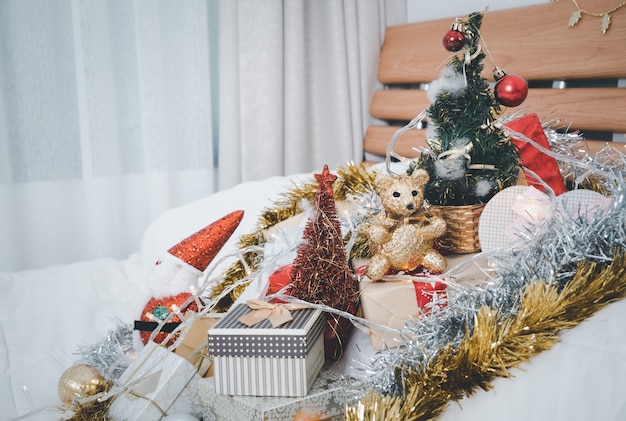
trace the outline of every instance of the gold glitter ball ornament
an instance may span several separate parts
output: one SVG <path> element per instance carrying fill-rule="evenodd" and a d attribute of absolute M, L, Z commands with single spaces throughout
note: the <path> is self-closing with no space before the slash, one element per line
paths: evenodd
<path fill-rule="evenodd" d="M 68 407 L 73 403 L 76 398 L 86 398 L 107 390 L 109 383 L 97 369 L 91 366 L 84 364 L 76 364 L 67 369 L 60 377 L 58 385 L 58 395 L 63 404 Z"/>

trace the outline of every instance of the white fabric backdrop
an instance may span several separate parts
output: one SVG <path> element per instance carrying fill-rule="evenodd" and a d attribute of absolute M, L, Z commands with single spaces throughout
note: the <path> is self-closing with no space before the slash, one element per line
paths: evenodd
<path fill-rule="evenodd" d="M 377 60 L 386 25 L 404 23 L 406 19 L 405 0 L 376 1 L 372 0 L 260 1 L 251 0 L 225 3 L 220 22 L 237 20 L 238 24 L 220 33 L 220 112 L 226 110 L 237 118 L 227 120 L 220 118 L 220 164 L 231 162 L 242 165 L 220 165 L 220 188 L 227 187 L 237 182 L 277 175 L 312 171 L 327 163 L 332 167 L 350 160 L 361 160 L 364 129 L 371 118 L 368 111 L 371 94 L 376 85 Z"/>
<path fill-rule="evenodd" d="M 377 58 L 385 26 L 406 21 L 405 0 L 293 0 L 286 2 L 279 0 L 160 0 L 7 0 L 0 2 L 0 270 L 20 270 L 107 256 L 121 259 L 137 249 L 141 234 L 152 219 L 164 210 L 243 181 L 317 169 L 361 159 L 364 128 L 369 124 L 368 102 L 374 87 Z"/>
<path fill-rule="evenodd" d="M 0 197 L 2 244 L 0 248 L 0 268 L 19 269 L 107 256 L 121 257 L 137 249 L 140 236 L 148 222 L 164 209 L 213 190 L 210 102 L 207 6 L 205 1 L 171 2 L 131 1 L 11 0 L 0 2 L 0 40 L 3 60 L 0 69 L 1 118 L 0 149 L 3 158 Z"/>

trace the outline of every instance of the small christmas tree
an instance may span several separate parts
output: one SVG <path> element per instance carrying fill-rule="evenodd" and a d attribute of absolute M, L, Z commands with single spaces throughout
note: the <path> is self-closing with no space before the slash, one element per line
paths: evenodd
<path fill-rule="evenodd" d="M 297 253 L 291 274 L 292 296 L 314 303 L 324 304 L 343 311 L 347 311 L 355 305 L 358 297 L 358 285 L 349 267 L 333 196 L 332 183 L 338 178 L 329 172 L 327 165 L 321 174 L 315 174 L 315 178 L 319 183 L 319 187 L 315 196 L 313 206 L 313 214 L 306 225 L 303 234 L 304 242 Z"/>
<path fill-rule="evenodd" d="M 295 297 L 316 304 L 323 304 L 339 310 L 354 313 L 358 302 L 358 284 L 349 267 L 340 226 L 337 215 L 332 186 L 337 177 L 329 172 L 327 165 L 321 174 L 314 174 L 319 184 L 313 203 L 313 214 L 306 224 L 303 234 L 304 243 L 298 250 L 290 276 L 292 288 L 290 294 Z M 336 361 L 341 355 L 351 327 L 351 322 L 334 315 L 327 316 L 327 326 L 325 334 L 325 351 L 327 360 Z"/>
<path fill-rule="evenodd" d="M 430 179 L 425 188 L 425 197 L 431 205 L 455 206 L 485 203 L 499 191 L 516 183 L 520 169 L 518 151 L 496 122 L 501 111 L 500 104 L 507 104 L 506 100 L 498 100 L 490 88 L 486 79 L 482 77 L 484 54 L 480 45 L 480 29 L 483 13 L 473 13 L 463 20 L 457 20 L 444 39 L 444 46 L 451 51 L 461 51 L 462 54 L 454 55 L 436 80 L 429 86 L 428 95 L 432 103 L 426 111 L 428 118 L 427 141 L 431 152 L 423 154 L 409 170 L 410 174 L 415 167 L 427 169 Z M 522 86 L 520 91 L 512 94 L 525 97 L 528 87 Z M 497 78 L 507 77 L 505 72 L 494 72 Z"/>

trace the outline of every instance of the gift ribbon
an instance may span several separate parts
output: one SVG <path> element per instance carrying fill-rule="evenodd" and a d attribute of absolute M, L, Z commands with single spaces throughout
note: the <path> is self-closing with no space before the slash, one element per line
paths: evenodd
<path fill-rule="evenodd" d="M 156 401 L 151 398 L 147 396 L 137 392 L 131 389 L 127 390 L 129 394 L 138 398 L 147 400 L 150 403 L 160 412 L 162 416 L 168 416 L 167 412 L 162 409 Z"/>
<path fill-rule="evenodd" d="M 238 320 L 250 327 L 264 320 L 268 319 L 274 328 L 293 320 L 290 310 L 305 309 L 309 307 L 303 304 L 289 303 L 275 304 L 260 300 L 248 300 L 246 303 L 253 311 L 239 318 Z"/>
<path fill-rule="evenodd" d="M 165 417 L 167 414 L 156 401 L 147 395 L 156 389 L 160 378 L 161 370 L 150 374 L 149 374 L 141 378 L 137 381 L 127 383 L 124 387 L 125 392 L 134 397 L 146 400 L 151 404 Z M 152 356 L 161 345 L 154 345 L 145 359 L 134 369 L 129 378 L 132 379 L 141 369 L 147 361 L 151 359 Z"/>
<path fill-rule="evenodd" d="M 213 363 L 213 358 L 206 351 L 208 346 L 203 346 L 198 348 L 194 348 L 184 343 L 179 344 L 179 348 L 183 348 L 191 353 L 187 358 L 186 358 L 188 362 L 192 364 L 196 369 L 201 376 L 205 377 L 206 373 L 209 371 L 210 367 Z"/>
<path fill-rule="evenodd" d="M 134 330 L 143 331 L 148 331 L 152 332 L 158 328 L 160 324 L 159 322 L 153 322 L 138 320 L 134 321 Z M 182 323 L 178 322 L 171 322 L 169 323 L 164 323 L 160 330 L 162 332 L 171 333 Z"/>
<path fill-rule="evenodd" d="M 470 54 L 469 48 L 465 53 L 464 55 L 465 57 L 463 67 L 462 66 L 463 71 L 463 75 L 465 83 L 465 86 L 468 86 L 467 77 L 467 68 L 471 63 L 471 62 L 479 56 L 482 50 L 482 48 L 480 44 L 478 44 L 476 50 L 474 54 Z"/>
<path fill-rule="evenodd" d="M 446 151 L 442 152 L 438 155 L 437 159 L 441 160 L 444 159 L 455 159 L 463 157 L 469 161 L 471 161 L 471 157 L 469 154 L 473 148 L 473 144 L 469 141 L 464 147 L 452 148 Z"/>

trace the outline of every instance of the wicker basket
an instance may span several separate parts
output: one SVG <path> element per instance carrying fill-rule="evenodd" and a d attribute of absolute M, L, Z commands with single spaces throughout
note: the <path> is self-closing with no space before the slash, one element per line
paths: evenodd
<path fill-rule="evenodd" d="M 446 221 L 448 231 L 445 236 L 441 238 L 441 246 L 446 249 L 454 253 L 475 253 L 481 250 L 479 241 L 478 230 L 478 224 L 480 216 L 486 204 L 478 204 L 476 205 L 454 206 L 430 206 L 430 209 L 433 214 L 442 218 Z"/>

